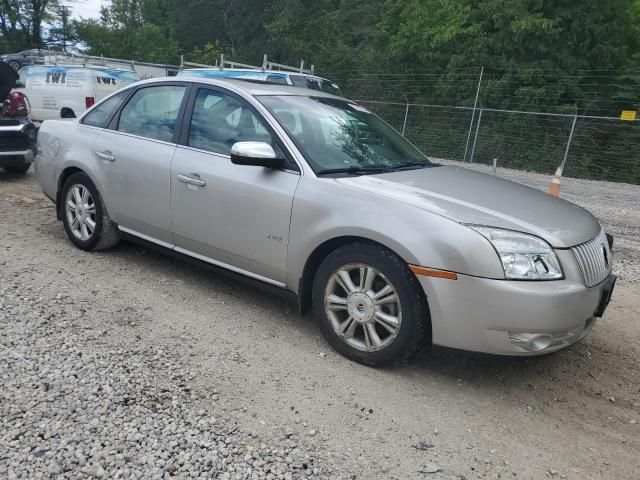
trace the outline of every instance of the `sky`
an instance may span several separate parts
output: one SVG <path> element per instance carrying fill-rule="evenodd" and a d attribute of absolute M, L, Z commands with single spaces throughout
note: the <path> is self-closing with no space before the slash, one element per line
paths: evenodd
<path fill-rule="evenodd" d="M 100 9 L 102 5 L 108 3 L 108 0 L 78 0 L 64 1 L 62 3 L 68 6 L 72 9 L 72 13 L 74 18 L 98 18 L 100 13 Z"/>

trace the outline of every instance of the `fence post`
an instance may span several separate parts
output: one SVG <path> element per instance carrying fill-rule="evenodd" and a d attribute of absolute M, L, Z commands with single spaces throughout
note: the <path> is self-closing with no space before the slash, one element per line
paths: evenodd
<path fill-rule="evenodd" d="M 575 114 L 573 118 L 572 126 L 570 132 L 567 144 L 564 155 L 560 168 L 563 172 L 567 161 L 574 135 L 576 125 L 577 121 L 577 114 Z"/>
<path fill-rule="evenodd" d="M 481 107 L 479 114 L 477 123 L 476 128 L 474 140 L 471 152 L 469 163 L 473 163 L 476 147 L 479 131 L 483 113 L 483 109 Z"/>
<path fill-rule="evenodd" d="M 472 115 L 472 117 L 469 128 L 467 140 L 464 153 L 463 161 L 466 161 L 467 153 L 474 121 L 481 85 L 484 70 L 484 66 L 482 66 L 479 78 L 475 99 Z"/>
<path fill-rule="evenodd" d="M 405 134 L 407 121 L 408 117 L 409 109 L 410 105 L 408 101 L 407 101 L 404 118 L 402 130 L 402 135 L 404 138 Z"/>

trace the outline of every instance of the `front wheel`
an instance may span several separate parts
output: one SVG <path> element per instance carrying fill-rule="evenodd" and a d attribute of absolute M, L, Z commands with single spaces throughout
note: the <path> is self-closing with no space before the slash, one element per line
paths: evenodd
<path fill-rule="evenodd" d="M 63 223 L 69 238 L 75 246 L 83 250 L 96 250 L 108 248 L 116 244 L 119 238 L 116 226 L 110 219 L 99 192 L 91 180 L 86 174 L 80 172 L 71 175 L 65 182 L 62 191 L 61 199 L 63 203 L 61 206 Z"/>
<path fill-rule="evenodd" d="M 417 280 L 404 261 L 395 254 L 382 246 L 366 243 L 355 243 L 337 249 L 325 259 L 317 271 L 313 288 L 313 309 L 323 334 L 332 346 L 340 353 L 351 359 L 367 365 L 382 366 L 402 361 L 423 347 L 430 333 L 430 323 L 427 303 L 423 292 Z"/>

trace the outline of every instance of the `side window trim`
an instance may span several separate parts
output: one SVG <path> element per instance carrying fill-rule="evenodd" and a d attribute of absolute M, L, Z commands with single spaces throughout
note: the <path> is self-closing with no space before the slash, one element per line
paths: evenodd
<path fill-rule="evenodd" d="M 194 85 L 190 82 L 183 82 L 171 81 L 169 82 L 160 82 L 141 85 L 131 89 L 132 91 L 124 102 L 120 106 L 114 115 L 106 128 L 115 132 L 130 135 L 132 135 L 125 132 L 119 132 L 118 127 L 122 111 L 133 97 L 138 91 L 146 88 L 172 86 L 181 86 L 186 88 L 177 114 L 176 123 L 172 139 L 169 143 L 178 144 L 182 131 L 184 113 L 187 106 L 187 100 L 189 100 Z M 141 137 L 153 141 L 163 141 L 152 138 Z"/>
<path fill-rule="evenodd" d="M 220 87 L 216 85 L 212 85 L 197 83 L 193 83 L 186 108 L 185 108 L 178 145 L 191 149 L 213 154 L 222 158 L 230 158 L 230 156 L 213 152 L 209 152 L 195 147 L 189 146 L 189 140 L 191 124 L 197 96 L 200 90 L 207 90 L 222 94 L 227 95 L 244 104 L 264 126 L 285 155 L 289 164 L 285 170 L 294 171 L 301 174 L 301 168 L 293 158 L 293 156 L 279 136 L 261 113 L 241 96 L 236 93 Z"/>

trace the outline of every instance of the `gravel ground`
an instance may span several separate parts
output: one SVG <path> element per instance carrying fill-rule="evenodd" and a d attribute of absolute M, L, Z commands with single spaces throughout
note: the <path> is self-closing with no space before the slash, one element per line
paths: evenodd
<path fill-rule="evenodd" d="M 101 253 L 83 253 L 69 244 L 48 200 L 41 195 L 32 175 L 17 177 L 0 174 L 0 478 L 280 478 L 449 479 L 500 478 L 639 479 L 640 471 L 640 289 L 635 277 L 640 260 L 633 248 L 618 249 L 621 281 L 606 316 L 584 342 L 556 354 L 532 359 L 495 357 L 438 348 L 396 368 L 376 370 L 349 362 L 331 351 L 310 319 L 297 316 L 294 306 L 251 288 L 159 254 L 125 243 Z M 608 226 L 639 226 L 633 204 L 610 208 L 598 201 Z M 638 245 L 631 227 L 627 236 L 619 234 L 618 245 Z"/>

